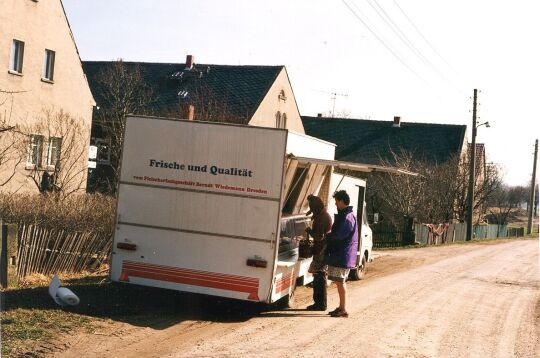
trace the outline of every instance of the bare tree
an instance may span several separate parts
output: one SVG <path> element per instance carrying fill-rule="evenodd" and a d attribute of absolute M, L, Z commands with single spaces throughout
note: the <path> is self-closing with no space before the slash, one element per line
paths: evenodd
<path fill-rule="evenodd" d="M 394 175 L 383 173 L 376 173 L 371 176 L 370 185 L 371 190 L 375 200 L 379 203 L 378 211 L 385 214 L 384 216 L 396 225 L 400 225 L 405 217 L 416 217 L 421 209 L 422 201 L 422 193 L 425 192 L 426 182 L 425 178 L 421 176 L 398 175 Z M 392 156 L 392 160 L 382 160 L 382 165 L 389 166 L 394 166 L 406 170 L 416 172 L 424 172 L 423 165 L 414 159 L 412 153 L 403 152 L 397 153 L 390 149 Z"/>
<path fill-rule="evenodd" d="M 347 109 L 343 109 L 339 111 L 338 111 L 336 115 L 337 118 L 351 118 L 351 111 Z"/>
<path fill-rule="evenodd" d="M 483 172 L 479 170 L 475 170 L 474 187 L 474 193 L 473 204 L 474 202 L 473 212 L 479 212 L 479 215 L 476 215 L 476 221 L 479 222 L 485 209 L 487 201 L 492 194 L 502 185 L 502 180 L 499 168 L 496 165 L 488 164 Z M 455 206 L 455 216 L 458 221 L 462 222 L 466 221 L 469 208 L 468 201 L 468 196 L 469 168 L 469 164 L 465 161 L 461 161 L 456 178 L 456 184 L 457 188 Z"/>
<path fill-rule="evenodd" d="M 521 204 L 527 202 L 527 197 L 528 189 L 522 186 L 517 186 L 513 187 L 502 185 L 495 190 L 489 198 L 488 203 L 487 201 L 490 221 L 493 221 L 498 224 L 501 225 L 507 224 L 510 217 L 519 210 Z"/>
<path fill-rule="evenodd" d="M 467 209 L 468 165 L 457 156 L 439 164 L 432 164 L 417 159 L 412 153 L 402 152 L 397 153 L 391 150 L 392 160 L 381 160 L 382 165 L 393 166 L 421 174 L 417 177 L 382 174 L 372 175 L 368 188 L 371 192 L 371 199 L 378 203 L 377 210 L 396 225 L 400 224 L 404 217 L 414 217 L 417 221 L 432 223 L 447 223 L 455 220 L 462 221 L 466 219 Z M 474 209 L 479 220 L 483 215 L 487 201 L 501 183 L 498 167 L 489 164 L 485 170 L 476 174 Z"/>
<path fill-rule="evenodd" d="M 21 137 L 18 126 L 13 123 L 13 110 L 14 98 L 16 94 L 21 93 L 14 91 L 8 91 L 0 89 L 0 187 L 4 186 L 10 182 L 14 177 L 20 164 L 23 160 L 23 156 L 20 155 L 19 148 Z"/>
<path fill-rule="evenodd" d="M 107 178 L 100 178 L 102 182 L 96 184 L 100 186 L 107 186 L 109 191 L 113 191 L 119 178 L 121 154 L 124 137 L 126 115 L 132 113 L 158 115 L 176 118 L 187 118 L 190 106 L 194 110 L 194 119 L 205 121 L 243 123 L 247 122 L 249 114 L 242 115 L 234 114 L 229 105 L 227 93 L 215 93 L 198 78 L 205 75 L 204 71 L 192 72 L 190 76 L 186 76 L 181 82 L 176 83 L 171 79 L 171 92 L 177 94 L 176 102 L 169 98 L 156 105 L 159 99 L 151 87 L 145 80 L 141 68 L 138 64 L 126 64 L 120 60 L 102 70 L 97 76 L 96 81 L 99 86 L 100 94 L 99 109 L 96 113 L 96 123 L 103 130 L 102 137 L 110 139 L 110 163 L 112 174 Z M 185 90 L 177 91 L 184 86 L 190 91 Z M 185 96 L 180 95 L 185 91 Z"/>
<path fill-rule="evenodd" d="M 443 163 L 439 164 L 430 164 L 424 163 L 418 166 L 425 182 L 425 191 L 418 194 L 421 202 L 417 220 L 429 223 L 445 223 L 453 221 L 455 214 L 455 200 L 462 187 L 460 181 L 456 180 L 459 169 L 459 157 L 454 157 Z"/>
<path fill-rule="evenodd" d="M 331 110 L 327 111 L 321 112 L 322 117 L 329 118 L 339 118 L 343 119 L 344 118 L 346 119 L 351 118 L 351 111 L 347 109 L 342 109 L 334 113 Z"/>
<path fill-rule="evenodd" d="M 37 160 L 34 162 L 27 175 L 41 192 L 55 192 L 63 199 L 76 192 L 80 192 L 85 188 L 87 167 L 86 154 L 88 150 L 89 130 L 81 120 L 72 116 L 61 110 L 55 111 L 51 109 L 44 109 L 38 123 L 22 127 L 22 132 L 27 135 L 20 152 L 30 151 L 32 137 L 39 132 L 40 144 L 35 155 Z"/>
<path fill-rule="evenodd" d="M 111 156 L 110 160 L 113 173 L 112 182 L 116 183 L 119 176 L 121 152 L 124 139 L 125 122 L 128 114 L 132 113 L 145 114 L 149 114 L 149 105 L 154 99 L 152 90 L 144 81 L 139 64 L 127 66 L 122 60 L 118 60 L 103 70 L 97 75 L 97 82 L 100 86 L 102 102 L 98 104 L 102 107 L 97 112 L 97 124 L 105 131 L 104 135 L 111 140 L 110 151 L 111 149 Z"/>
<path fill-rule="evenodd" d="M 247 123 L 250 114 L 246 113 L 243 115 L 235 115 L 229 105 L 228 94 L 226 93 L 218 95 L 211 90 L 208 86 L 204 84 L 196 85 L 194 90 L 185 103 L 180 100 L 180 110 L 185 105 L 192 105 L 194 108 L 194 119 L 203 121 L 207 121 L 229 123 Z"/>

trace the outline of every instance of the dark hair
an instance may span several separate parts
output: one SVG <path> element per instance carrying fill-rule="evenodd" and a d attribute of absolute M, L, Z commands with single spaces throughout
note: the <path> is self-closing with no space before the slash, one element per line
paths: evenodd
<path fill-rule="evenodd" d="M 349 205 L 350 201 L 350 197 L 349 196 L 345 190 L 342 190 L 335 192 L 333 196 L 336 200 L 340 200 L 344 202 L 345 205 Z"/>
<path fill-rule="evenodd" d="M 325 205 L 324 204 L 322 200 L 322 199 L 317 196 L 312 195 L 308 195 L 307 199 L 309 204 L 310 212 L 315 213 L 313 214 L 318 214 L 323 210 Z"/>

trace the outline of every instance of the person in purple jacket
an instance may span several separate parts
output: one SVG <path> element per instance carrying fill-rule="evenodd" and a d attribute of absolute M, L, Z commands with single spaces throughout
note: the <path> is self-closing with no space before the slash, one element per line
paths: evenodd
<path fill-rule="evenodd" d="M 328 279 L 335 282 L 338 290 L 339 298 L 339 307 L 328 313 L 333 317 L 348 317 L 348 313 L 346 309 L 346 297 L 347 293 L 346 282 L 350 269 L 356 267 L 358 240 L 358 232 L 357 221 L 353 211 L 353 207 L 349 206 L 350 198 L 345 189 L 337 192 L 333 195 L 338 212 L 335 216 L 331 231 L 327 238 L 327 244 L 325 262 L 328 266 Z"/>

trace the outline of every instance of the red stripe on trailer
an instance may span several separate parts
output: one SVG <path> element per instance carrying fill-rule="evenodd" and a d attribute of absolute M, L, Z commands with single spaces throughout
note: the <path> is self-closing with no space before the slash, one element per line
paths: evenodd
<path fill-rule="evenodd" d="M 145 270 L 150 269 L 155 272 L 171 273 L 173 272 L 178 274 L 191 276 L 194 277 L 199 277 L 203 276 L 208 278 L 212 278 L 218 280 L 224 280 L 234 282 L 242 282 L 246 284 L 253 284 L 258 285 L 259 280 L 255 278 L 223 274 L 196 270 L 178 268 L 176 267 L 170 267 L 159 265 L 128 261 L 124 261 L 123 267 L 127 267 L 134 270 L 140 269 Z"/>
<path fill-rule="evenodd" d="M 122 272 L 129 276 L 185 284 L 189 285 L 213 288 L 239 292 L 248 293 L 248 299 L 254 300 L 258 300 L 259 279 L 255 278 L 218 273 L 172 267 L 129 261 L 124 261 L 122 265 Z"/>
<path fill-rule="evenodd" d="M 166 266 L 155 264 L 150 264 L 138 262 L 131 261 L 126 260 L 124 263 L 136 265 L 138 264 L 146 266 L 151 266 L 155 268 L 161 268 L 169 270 L 173 269 L 176 270 L 184 271 L 189 272 L 207 274 L 211 274 L 217 276 L 221 276 L 233 278 L 244 279 L 248 279 L 254 281 L 258 281 L 258 279 L 249 277 L 226 274 L 211 272 L 197 270 L 191 269 L 180 268 L 176 267 Z"/>
<path fill-rule="evenodd" d="M 282 276 L 282 278 L 276 282 L 276 293 L 279 293 L 291 287 L 293 281 L 293 277 L 292 273 L 287 275 Z"/>

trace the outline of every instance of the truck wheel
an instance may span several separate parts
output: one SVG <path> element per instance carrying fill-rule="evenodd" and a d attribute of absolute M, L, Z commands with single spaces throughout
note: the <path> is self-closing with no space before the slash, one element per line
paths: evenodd
<path fill-rule="evenodd" d="M 364 255 L 362 255 L 362 259 L 360 264 L 357 268 L 353 269 L 351 269 L 349 276 L 351 280 L 355 281 L 363 279 L 366 271 L 367 261 Z"/>

